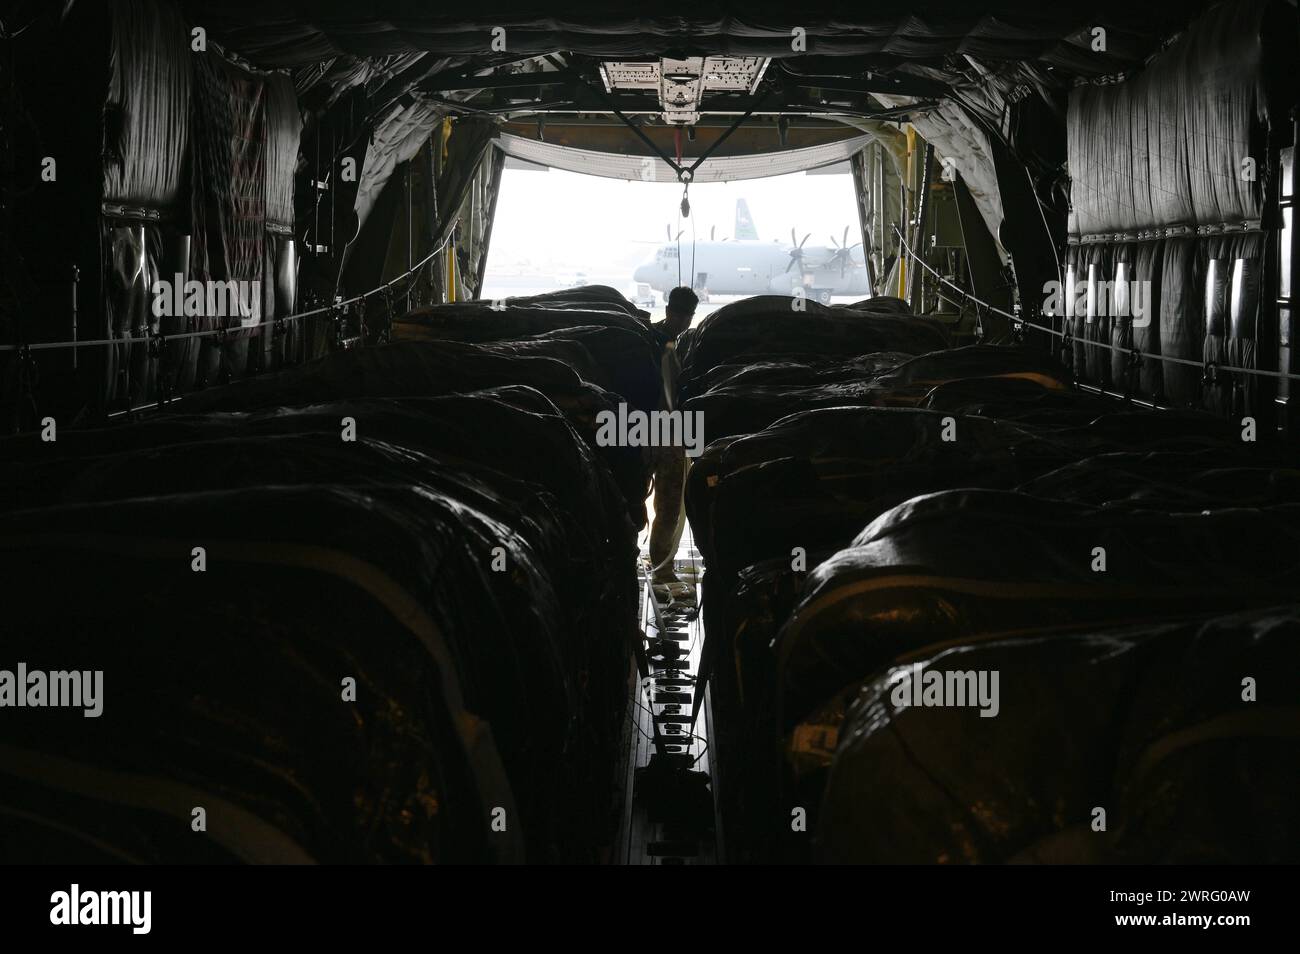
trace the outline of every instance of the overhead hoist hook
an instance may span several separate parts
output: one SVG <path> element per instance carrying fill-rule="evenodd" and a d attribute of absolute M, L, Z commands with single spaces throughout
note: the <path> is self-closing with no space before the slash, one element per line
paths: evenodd
<path fill-rule="evenodd" d="M 691 169 L 682 166 L 683 152 L 682 135 L 683 129 L 679 126 L 674 128 L 675 167 L 678 181 L 683 184 L 683 191 L 680 209 L 682 217 L 688 218 L 690 214 L 689 187 L 693 177 Z"/>

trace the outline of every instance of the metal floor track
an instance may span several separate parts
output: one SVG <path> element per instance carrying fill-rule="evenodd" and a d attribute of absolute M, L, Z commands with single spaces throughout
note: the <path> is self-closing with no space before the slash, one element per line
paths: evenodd
<path fill-rule="evenodd" d="M 676 563 L 679 577 L 693 587 L 697 601 L 658 602 L 643 572 L 641 583 L 641 628 L 649 672 L 640 672 L 629 717 L 632 723 L 623 828 L 617 861 L 627 864 L 716 864 L 721 855 L 712 756 L 709 745 L 712 716 L 708 693 L 695 691 L 704 630 L 698 615 L 698 583 L 695 573 L 701 561 L 686 530 Z"/>

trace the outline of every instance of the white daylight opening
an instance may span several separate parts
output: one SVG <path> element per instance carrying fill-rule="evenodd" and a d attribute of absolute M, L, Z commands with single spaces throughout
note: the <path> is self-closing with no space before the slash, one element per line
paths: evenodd
<path fill-rule="evenodd" d="M 857 301 L 870 296 L 852 175 L 847 162 L 795 174 L 724 182 L 698 182 L 689 187 L 690 216 L 681 216 L 682 185 L 672 182 L 629 181 L 577 173 L 511 160 L 503 172 L 481 298 L 497 299 L 534 294 L 585 284 L 611 286 L 661 319 L 665 292 L 680 284 L 693 286 L 702 297 L 696 321 L 727 301 L 759 294 L 792 294 L 795 288 L 832 303 Z"/>

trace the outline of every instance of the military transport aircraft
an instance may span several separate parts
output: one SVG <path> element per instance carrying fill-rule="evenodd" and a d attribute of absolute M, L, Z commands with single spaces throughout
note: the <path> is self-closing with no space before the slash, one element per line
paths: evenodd
<path fill-rule="evenodd" d="M 656 249 L 654 256 L 636 269 L 633 280 L 665 293 L 677 285 L 689 284 L 698 290 L 727 295 L 790 294 L 800 286 L 825 301 L 833 295 L 869 296 L 872 291 L 860 242 L 848 245 L 849 227 L 845 227 L 841 241 L 830 236 L 830 245 L 806 246 L 810 233 L 799 239 L 795 230 L 791 229 L 791 242 L 760 241 L 744 198 L 736 200 L 735 239 L 683 241 L 681 232 L 674 236 L 669 226 L 667 242 Z"/>

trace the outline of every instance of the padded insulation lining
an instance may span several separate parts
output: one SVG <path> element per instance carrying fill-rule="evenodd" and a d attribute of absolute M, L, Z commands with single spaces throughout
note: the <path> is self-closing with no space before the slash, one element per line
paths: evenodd
<path fill-rule="evenodd" d="M 104 106 L 103 199 L 106 207 L 123 206 L 165 215 L 174 212 L 179 195 L 189 134 L 189 103 L 191 76 L 186 26 L 173 6 L 148 0 L 118 0 L 113 4 L 110 83 Z"/>
<path fill-rule="evenodd" d="M 1269 0 L 1245 0 L 1211 8 L 1184 36 L 1131 81 L 1108 87 L 1080 86 L 1071 93 L 1067 121 L 1073 209 L 1070 232 L 1077 237 L 1181 226 L 1239 226 L 1259 221 L 1263 197 L 1261 176 L 1244 173 L 1243 162 L 1252 157 L 1258 174 L 1264 165 L 1263 130 L 1271 115 L 1264 84 L 1264 23 Z"/>

